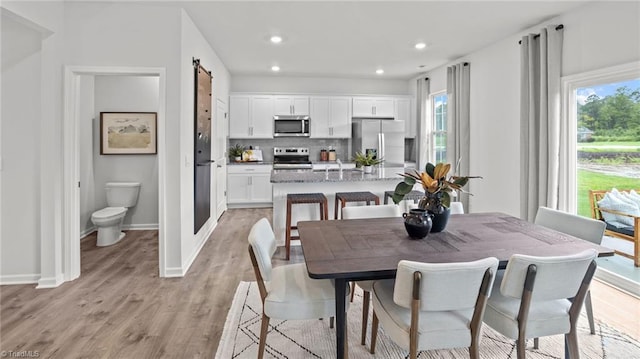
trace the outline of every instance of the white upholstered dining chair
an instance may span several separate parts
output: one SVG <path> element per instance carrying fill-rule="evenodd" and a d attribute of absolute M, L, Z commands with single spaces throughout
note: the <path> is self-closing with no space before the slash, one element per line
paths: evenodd
<path fill-rule="evenodd" d="M 500 271 L 496 277 L 496 282 L 487 304 L 484 322 L 495 330 L 516 341 L 517 359 L 525 359 L 526 339 L 561 334 L 565 334 L 565 348 L 571 359 L 579 359 L 577 331 L 577 322 L 587 291 L 596 268 L 597 250 L 591 249 L 579 253 L 565 256 L 543 257 L 520 255 L 514 255 L 510 258 L 505 271 Z"/>
<path fill-rule="evenodd" d="M 375 353 L 378 323 L 382 325 L 389 336 L 402 347 L 408 348 L 412 359 L 417 358 L 417 351 L 468 347 L 471 359 L 479 358 L 479 348 L 483 315 L 499 262 L 496 258 L 491 257 L 471 262 L 455 263 L 423 263 L 403 260 L 399 262 L 395 280 L 375 281 L 372 292 L 373 313 L 371 353 Z"/>
<path fill-rule="evenodd" d="M 564 233 L 568 234 L 599 245 L 602 241 L 606 225 L 605 222 L 560 211 L 545 207 L 539 207 L 535 218 L 534 223 Z M 585 306 L 591 334 L 595 334 L 595 326 L 590 291 L 586 293 Z"/>
<path fill-rule="evenodd" d="M 262 217 L 252 228 L 248 236 L 250 257 L 254 270 L 263 306 L 259 344 L 258 358 L 263 359 L 270 317 L 271 318 L 293 320 L 327 318 L 331 316 L 331 327 L 333 327 L 333 318 L 335 314 L 335 294 L 334 285 L 331 280 L 311 279 L 308 274 L 305 263 L 291 264 L 273 267 L 271 260 L 276 248 L 276 242 L 274 233 L 267 219 Z"/>
<path fill-rule="evenodd" d="M 395 217 L 400 217 L 402 214 L 399 205 L 391 204 L 389 205 L 354 206 L 347 206 L 342 209 L 342 219 L 348 219 L 376 218 Z M 362 323 L 361 344 L 365 346 L 366 336 L 366 331 L 368 320 L 371 287 L 374 281 L 358 281 L 357 284 L 363 291 L 363 302 Z M 353 301 L 353 295 L 356 287 L 352 284 L 351 289 L 351 301 Z"/>

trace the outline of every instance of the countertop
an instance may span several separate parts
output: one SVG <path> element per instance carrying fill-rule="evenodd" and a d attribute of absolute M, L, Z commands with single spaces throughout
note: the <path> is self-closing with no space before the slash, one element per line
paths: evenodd
<path fill-rule="evenodd" d="M 239 166 L 246 165 L 270 165 L 274 164 L 272 162 L 264 161 L 242 161 L 238 162 L 234 161 L 231 161 L 226 164 L 231 165 L 241 165 Z"/>
<path fill-rule="evenodd" d="M 400 174 L 404 173 L 404 167 L 388 167 L 384 168 L 374 168 L 374 172 L 370 174 L 366 174 L 362 171 L 357 169 L 351 170 L 344 170 L 341 178 L 340 171 L 336 170 L 325 171 L 325 170 L 314 171 L 306 170 L 272 170 L 271 175 L 271 183 L 312 183 L 335 182 L 379 181 L 397 180 L 399 182 L 403 180 Z"/>

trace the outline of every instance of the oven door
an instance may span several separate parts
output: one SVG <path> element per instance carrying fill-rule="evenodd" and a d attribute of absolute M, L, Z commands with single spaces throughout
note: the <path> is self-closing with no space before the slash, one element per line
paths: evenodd
<path fill-rule="evenodd" d="M 274 137 L 309 137 L 309 116 L 274 116 Z"/>

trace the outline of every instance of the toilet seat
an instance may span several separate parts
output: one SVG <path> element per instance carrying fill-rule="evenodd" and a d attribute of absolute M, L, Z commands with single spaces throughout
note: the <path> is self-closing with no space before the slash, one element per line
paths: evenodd
<path fill-rule="evenodd" d="M 121 216 L 127 212 L 127 208 L 123 207 L 107 207 L 93 213 L 92 215 L 92 219 L 101 220 L 106 220 L 114 218 Z"/>

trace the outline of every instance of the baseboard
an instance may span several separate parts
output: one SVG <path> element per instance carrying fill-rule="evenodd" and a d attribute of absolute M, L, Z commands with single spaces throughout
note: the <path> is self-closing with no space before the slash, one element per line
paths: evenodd
<path fill-rule="evenodd" d="M 227 208 L 230 209 L 236 209 L 257 208 L 269 208 L 273 207 L 273 203 L 271 202 L 267 202 L 269 203 L 240 203 L 232 204 L 234 203 L 227 204 Z"/>
<path fill-rule="evenodd" d="M 629 279 L 621 276 L 610 271 L 602 268 L 598 267 L 595 274 L 595 277 L 600 280 L 634 296 L 640 298 L 640 284 Z"/>
<path fill-rule="evenodd" d="M 82 231 L 81 230 L 80 236 L 81 241 L 84 237 L 85 237 L 91 234 L 97 230 L 96 226 L 89 228 Z"/>
<path fill-rule="evenodd" d="M 9 285 L 30 284 L 36 284 L 40 278 L 40 274 L 25 274 L 23 275 L 4 275 L 0 276 L 0 285 Z"/>
<path fill-rule="evenodd" d="M 37 289 L 48 288 L 54 288 L 59 286 L 65 281 L 61 273 L 59 276 L 54 277 L 40 278 L 38 281 Z"/>
<path fill-rule="evenodd" d="M 122 229 L 125 230 L 158 230 L 159 228 L 159 224 L 155 223 L 157 224 L 136 224 L 122 225 Z"/>
<path fill-rule="evenodd" d="M 168 278 L 183 277 L 184 275 L 182 267 L 167 267 L 169 268 L 165 268 L 165 276 L 163 277 Z"/>
<path fill-rule="evenodd" d="M 217 222 L 208 221 L 207 223 L 213 223 L 208 226 L 201 229 L 196 238 L 199 239 L 195 249 L 191 254 L 186 262 L 183 266 L 183 276 L 186 274 L 193 263 L 202 249 L 204 245 L 213 232 L 217 225 Z"/>

